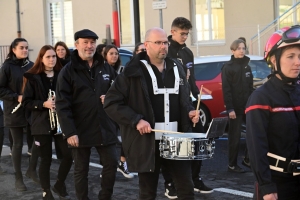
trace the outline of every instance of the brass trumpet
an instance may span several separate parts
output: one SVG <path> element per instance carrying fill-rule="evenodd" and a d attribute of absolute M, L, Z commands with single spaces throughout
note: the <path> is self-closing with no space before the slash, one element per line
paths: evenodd
<path fill-rule="evenodd" d="M 57 129 L 57 133 L 54 135 L 58 135 L 63 133 L 62 132 L 58 119 L 56 111 L 54 108 L 50 108 L 52 109 L 49 109 L 49 115 L 51 130 L 55 130 L 55 128 Z M 53 91 L 50 89 L 49 88 L 48 99 L 49 100 L 53 100 L 51 101 L 55 100 L 55 91 Z"/>

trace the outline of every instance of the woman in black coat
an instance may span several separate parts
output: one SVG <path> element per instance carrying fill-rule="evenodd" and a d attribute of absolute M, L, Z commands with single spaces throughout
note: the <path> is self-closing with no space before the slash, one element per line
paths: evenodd
<path fill-rule="evenodd" d="M 18 191 L 26 191 L 27 189 L 24 183 L 21 168 L 21 159 L 23 143 L 23 129 L 28 123 L 25 116 L 25 109 L 21 105 L 22 97 L 22 93 L 23 75 L 27 70 L 31 68 L 33 64 L 28 58 L 28 45 L 27 41 L 23 38 L 16 38 L 11 44 L 9 52 L 5 61 L 3 65 L 0 70 L 0 99 L 3 100 L 4 108 L 4 126 L 9 128 L 13 139 L 12 155 L 12 159 L 15 172 L 15 186 Z"/>
<path fill-rule="evenodd" d="M 27 109 L 31 110 L 32 121 L 31 130 L 35 140 L 35 144 L 37 145 L 41 160 L 39 171 L 40 181 L 43 192 L 43 199 L 54 199 L 50 189 L 50 168 L 52 157 L 52 139 L 54 139 L 56 146 L 58 146 L 63 156 L 58 171 L 57 180 L 52 190 L 56 193 L 63 199 L 70 199 L 65 186 L 65 180 L 69 172 L 72 165 L 72 157 L 71 152 L 68 148 L 66 140 L 63 139 L 62 134 L 57 131 L 59 126 L 56 122 L 56 115 L 54 119 L 54 126 L 51 127 L 49 118 L 52 112 L 56 114 L 55 107 L 55 92 L 58 73 L 62 67 L 61 63 L 57 61 L 56 53 L 53 47 L 49 45 L 45 45 L 41 49 L 33 67 L 29 71 L 24 74 L 24 90 L 22 103 Z M 54 92 L 49 95 L 50 90 Z"/>

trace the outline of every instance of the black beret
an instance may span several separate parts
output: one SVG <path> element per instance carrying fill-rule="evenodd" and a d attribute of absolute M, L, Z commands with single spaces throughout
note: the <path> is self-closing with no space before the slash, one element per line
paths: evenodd
<path fill-rule="evenodd" d="M 89 38 L 98 39 L 98 38 L 97 34 L 92 31 L 88 29 L 84 29 L 82 30 L 78 31 L 74 34 L 74 38 L 75 42 L 78 38 Z"/>

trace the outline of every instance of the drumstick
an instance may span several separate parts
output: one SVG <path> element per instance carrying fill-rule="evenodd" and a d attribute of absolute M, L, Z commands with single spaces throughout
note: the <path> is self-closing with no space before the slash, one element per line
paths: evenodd
<path fill-rule="evenodd" d="M 182 134 L 183 134 L 183 132 L 179 132 L 173 131 L 164 130 L 152 129 L 152 131 L 157 132 L 169 133 Z"/>
<path fill-rule="evenodd" d="M 201 97 L 203 86 L 204 85 L 201 85 L 200 92 L 200 94 L 198 96 L 198 101 L 196 111 L 197 112 L 199 112 L 199 109 Z M 194 128 L 196 125 L 196 123 L 194 123 L 193 126 Z M 198 113 L 196 113 L 196 114 L 197 114 Z"/>

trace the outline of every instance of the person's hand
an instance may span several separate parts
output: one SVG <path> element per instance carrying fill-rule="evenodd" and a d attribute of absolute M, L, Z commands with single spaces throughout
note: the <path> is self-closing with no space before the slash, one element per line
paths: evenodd
<path fill-rule="evenodd" d="M 67 139 L 68 144 L 74 147 L 78 147 L 79 145 L 79 139 L 77 135 L 74 135 L 68 138 Z"/>
<path fill-rule="evenodd" d="M 100 97 L 102 104 L 104 104 L 105 96 L 106 95 L 101 95 Z"/>
<path fill-rule="evenodd" d="M 278 196 L 277 193 L 272 193 L 270 194 L 264 195 L 263 198 L 265 200 L 278 200 Z"/>
<path fill-rule="evenodd" d="M 55 101 L 51 99 L 49 99 L 43 103 L 43 106 L 46 108 L 51 109 L 55 109 Z"/>
<path fill-rule="evenodd" d="M 194 124 L 199 122 L 199 120 L 200 116 L 199 111 L 195 110 L 193 110 L 189 112 L 189 117 L 192 121 Z"/>
<path fill-rule="evenodd" d="M 18 102 L 21 103 L 22 101 L 22 95 L 18 95 Z"/>
<path fill-rule="evenodd" d="M 229 114 L 229 118 L 232 119 L 236 119 L 236 116 L 235 111 L 231 111 Z"/>
<path fill-rule="evenodd" d="M 151 133 L 152 129 L 149 123 L 146 121 L 142 119 L 141 119 L 136 126 L 137 130 L 139 131 L 141 135 L 143 135 L 147 133 Z"/>
<path fill-rule="evenodd" d="M 190 71 L 191 70 L 187 69 L 187 74 L 186 72 L 187 80 L 189 80 L 190 75 Z"/>

